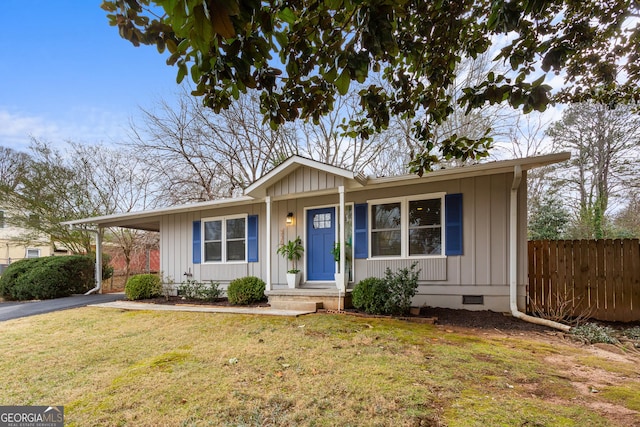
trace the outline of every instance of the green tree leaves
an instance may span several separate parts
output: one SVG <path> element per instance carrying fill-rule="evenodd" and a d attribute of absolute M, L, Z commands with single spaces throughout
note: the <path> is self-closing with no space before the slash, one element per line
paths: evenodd
<path fill-rule="evenodd" d="M 425 151 L 416 154 L 417 173 L 431 169 L 434 159 L 445 157 L 443 141 L 433 139 L 433 133 L 424 130 L 447 119 L 453 110 L 453 100 L 446 92 L 454 83 L 458 64 L 465 58 L 475 58 L 493 46 L 499 51 L 494 61 L 509 64 L 512 71 L 487 78 L 482 84 L 466 87 L 457 102 L 469 111 L 491 104 L 506 102 L 524 112 L 543 111 L 550 102 L 595 99 L 601 102 L 626 102 L 640 99 L 640 90 L 637 84 L 640 74 L 640 26 L 629 18 L 638 15 L 638 4 L 624 0 L 588 0 L 580 2 L 557 0 L 459 0 L 455 1 L 389 0 L 296 0 L 283 2 L 279 0 L 106 0 L 103 4 L 111 25 L 118 26 L 121 36 L 135 44 L 150 44 L 172 53 L 167 62 L 178 67 L 177 80 L 182 81 L 188 74 L 196 85 L 194 93 L 216 111 L 226 108 L 243 92 L 259 91 L 264 117 L 275 127 L 289 121 L 300 119 L 316 121 L 333 108 L 337 97 L 344 95 L 355 86 L 350 82 L 366 83 L 368 88 L 360 91 L 363 116 L 368 122 L 354 121 L 346 132 L 356 132 L 364 138 L 388 126 L 390 114 L 407 119 L 423 117 L 414 128 L 416 137 L 424 143 Z M 462 135 L 451 146 L 467 145 L 466 149 L 448 151 L 449 155 L 479 156 L 475 147 L 483 147 L 482 140 L 473 140 Z M 552 95 L 546 75 L 564 73 L 567 85 Z"/>

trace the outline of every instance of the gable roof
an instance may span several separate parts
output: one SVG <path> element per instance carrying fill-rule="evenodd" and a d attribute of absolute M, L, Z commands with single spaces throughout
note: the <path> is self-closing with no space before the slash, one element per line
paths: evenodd
<path fill-rule="evenodd" d="M 374 178 L 366 178 L 361 174 L 298 156 L 291 157 L 279 165 L 249 186 L 242 197 L 214 200 L 145 211 L 124 213 L 66 221 L 63 225 L 78 226 L 96 225 L 100 227 L 124 227 L 152 231 L 159 231 L 160 217 L 164 215 L 198 211 L 222 207 L 251 204 L 261 202 L 265 197 L 267 188 L 300 167 L 307 167 L 327 172 L 345 178 L 349 183 L 350 191 L 356 191 L 360 189 L 390 187 L 425 182 L 423 183 L 478 176 L 512 172 L 517 165 L 523 170 L 528 170 L 568 160 L 571 154 L 567 152 L 560 153 L 531 157 L 497 161 L 467 166 L 432 171 L 420 177 L 416 175 L 408 175 Z"/>
<path fill-rule="evenodd" d="M 267 188 L 293 172 L 297 169 L 305 166 L 310 168 L 320 170 L 338 176 L 343 177 L 357 186 L 363 186 L 367 184 L 367 179 L 364 175 L 345 169 L 303 157 L 295 155 L 290 157 L 257 180 L 245 189 L 244 195 L 256 198 L 261 198 L 266 196 Z"/>

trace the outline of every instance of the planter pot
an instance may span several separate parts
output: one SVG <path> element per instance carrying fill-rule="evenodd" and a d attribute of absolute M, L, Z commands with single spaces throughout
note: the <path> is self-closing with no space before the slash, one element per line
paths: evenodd
<path fill-rule="evenodd" d="M 292 288 L 297 288 L 300 281 L 301 275 L 300 271 L 299 273 L 288 273 L 286 274 L 287 284 L 289 288 L 294 289 Z"/>

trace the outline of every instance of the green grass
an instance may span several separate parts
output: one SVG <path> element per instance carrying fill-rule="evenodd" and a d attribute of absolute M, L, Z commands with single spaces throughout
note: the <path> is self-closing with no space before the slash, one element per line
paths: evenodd
<path fill-rule="evenodd" d="M 640 389 L 637 382 L 627 382 L 619 385 L 605 387 L 602 393 L 608 400 L 622 405 L 629 409 L 640 412 Z"/>
<path fill-rule="evenodd" d="M 517 338 L 494 338 L 478 335 L 446 332 L 434 326 L 386 319 L 376 319 L 324 314 L 292 318 L 197 313 L 135 312 L 93 308 L 83 308 L 0 323 L 1 370 L 3 378 L 0 405 L 64 405 L 66 426 L 153 426 L 158 425 L 181 426 L 422 426 L 524 425 L 539 426 L 604 426 L 617 424 L 583 402 L 560 368 L 546 363 L 544 357 L 560 354 L 579 357 L 574 348 Z M 631 377 L 622 387 L 588 397 L 637 410 L 638 377 Z M 597 356 L 589 357 L 589 365 L 598 364 Z"/>

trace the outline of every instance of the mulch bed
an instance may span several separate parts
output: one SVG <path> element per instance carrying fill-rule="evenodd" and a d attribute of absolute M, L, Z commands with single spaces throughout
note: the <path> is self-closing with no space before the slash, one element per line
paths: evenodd
<path fill-rule="evenodd" d="M 422 319 L 426 320 L 433 319 L 433 323 L 440 325 L 445 325 L 475 329 L 507 331 L 514 331 L 545 332 L 553 329 L 540 325 L 534 324 L 517 319 L 507 314 L 489 311 L 471 311 L 467 310 L 427 307 L 420 310 L 420 314 L 408 316 L 408 318 L 417 320 Z M 180 297 L 173 296 L 168 298 L 162 297 L 140 301 L 148 303 L 174 305 L 179 304 L 225 306 L 232 306 L 226 298 L 220 298 L 214 301 L 206 301 L 194 299 L 184 299 Z M 348 309 L 345 313 L 368 317 L 369 315 L 353 309 Z M 269 307 L 268 302 L 260 302 L 242 307 Z"/>
<path fill-rule="evenodd" d="M 508 314 L 489 311 L 473 311 L 458 309 L 452 309 L 428 307 L 424 310 L 425 315 L 437 318 L 436 324 L 455 326 L 473 329 L 487 329 L 503 331 L 541 332 L 554 331 L 555 329 L 540 325 L 527 322 L 516 318 Z"/>

